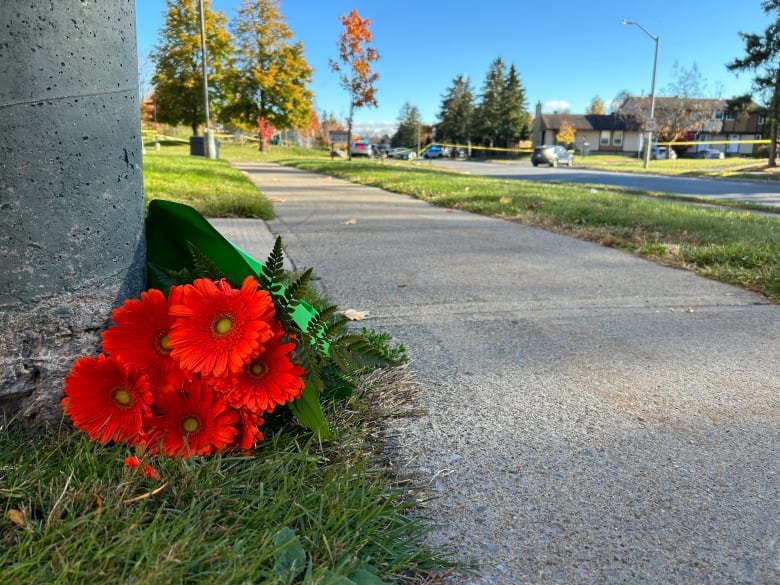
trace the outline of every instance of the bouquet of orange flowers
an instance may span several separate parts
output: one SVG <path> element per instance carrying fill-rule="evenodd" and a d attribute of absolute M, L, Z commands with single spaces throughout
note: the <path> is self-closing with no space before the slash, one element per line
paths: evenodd
<path fill-rule="evenodd" d="M 336 306 L 317 311 L 302 298 L 312 269 L 290 281 L 284 270 L 282 246 L 280 238 L 264 265 L 256 261 L 221 236 L 196 210 L 181 204 L 156 200 L 150 203 L 146 224 L 147 250 L 152 288 L 140 294 L 140 299 L 129 299 L 111 313 L 113 325 L 102 333 L 102 354 L 77 359 L 65 380 L 62 407 L 75 426 L 100 443 L 123 442 L 146 454 L 179 457 L 214 454 L 230 448 L 248 453 L 263 437 L 261 429 L 265 417 L 282 405 L 288 406 L 297 420 L 325 438 L 330 434 L 319 403 L 323 391 L 336 395 L 351 391 L 353 373 L 365 367 L 394 363 L 364 335 L 340 332 L 348 319 L 336 316 Z M 130 457 L 130 466 L 138 466 L 138 458 Z"/>
<path fill-rule="evenodd" d="M 276 318 L 274 305 L 268 292 L 259 288 L 257 281 L 249 275 L 237 290 L 223 280 L 196 279 L 193 283 L 171 287 L 167 297 L 158 289 L 142 292 L 140 299 L 129 299 L 112 313 L 113 326 L 102 334 L 104 354 L 78 359 L 65 380 L 63 409 L 77 427 L 100 443 L 115 441 L 142 446 L 147 453 L 172 456 L 205 455 L 231 448 L 249 451 L 262 436 L 263 415 L 299 397 L 304 387 L 304 369 L 290 359 L 295 347 Z"/>

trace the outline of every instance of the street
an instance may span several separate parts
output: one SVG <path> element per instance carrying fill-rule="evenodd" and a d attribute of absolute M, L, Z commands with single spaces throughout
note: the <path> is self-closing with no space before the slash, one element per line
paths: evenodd
<path fill-rule="evenodd" d="M 553 168 L 545 166 L 533 167 L 530 162 L 524 161 L 513 164 L 465 161 L 446 159 L 435 159 L 425 162 L 463 172 L 498 178 L 532 181 L 566 182 L 583 184 L 615 186 L 624 188 L 692 196 L 718 198 L 734 201 L 757 203 L 780 207 L 780 185 L 763 181 L 735 181 L 634 173 L 620 173 L 577 168 L 576 157 L 574 167 Z"/>

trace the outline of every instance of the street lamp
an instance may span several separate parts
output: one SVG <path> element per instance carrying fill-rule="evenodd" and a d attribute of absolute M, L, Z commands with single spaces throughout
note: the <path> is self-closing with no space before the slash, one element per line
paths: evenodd
<path fill-rule="evenodd" d="M 655 41 L 655 54 L 651 90 L 651 101 L 650 106 L 649 119 L 646 123 L 647 131 L 647 138 L 648 142 L 645 149 L 644 164 L 644 168 L 648 168 L 649 164 L 652 141 L 652 136 L 655 124 L 654 114 L 655 100 L 655 89 L 660 37 L 652 34 L 644 27 L 640 24 L 629 20 L 623 19 L 620 25 L 634 25 L 638 27 Z"/>
<path fill-rule="evenodd" d="M 210 127 L 209 98 L 207 64 L 205 18 L 203 0 L 199 0 L 200 32 L 202 63 L 203 85 L 203 94 L 205 119 L 204 138 L 204 153 L 207 158 L 212 159 L 216 159 L 216 146 L 213 133 Z"/>

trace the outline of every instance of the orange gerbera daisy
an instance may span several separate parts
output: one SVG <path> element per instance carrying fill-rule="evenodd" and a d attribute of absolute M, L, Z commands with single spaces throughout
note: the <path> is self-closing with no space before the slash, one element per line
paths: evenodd
<path fill-rule="evenodd" d="M 249 454 L 258 442 L 263 440 L 264 436 L 260 428 L 264 424 L 264 419 L 259 415 L 244 408 L 240 410 L 240 431 L 236 443 L 239 449 L 245 454 Z"/>
<path fill-rule="evenodd" d="M 224 279 L 216 282 L 206 279 L 198 279 L 183 288 L 180 303 L 170 305 L 169 313 L 176 318 L 170 332 L 172 355 L 186 371 L 219 377 L 239 372 L 252 355 L 258 352 L 272 334 L 270 323 L 274 314 L 274 308 L 270 293 L 259 288 L 256 280 L 250 276 L 245 279 L 240 289 L 234 289 Z"/>
<path fill-rule="evenodd" d="M 239 416 L 238 411 L 228 406 L 222 397 L 208 385 L 197 378 L 182 389 L 168 388 L 156 396 L 153 408 L 155 413 L 144 421 L 144 425 L 148 432 L 145 442 L 152 454 L 160 452 L 171 457 L 181 456 L 185 458 L 191 455 L 206 455 L 220 451 L 231 445 L 238 432 Z"/>
<path fill-rule="evenodd" d="M 216 388 L 224 393 L 228 402 L 236 407 L 245 407 L 256 413 L 271 412 L 278 405 L 282 405 L 299 397 L 304 387 L 303 376 L 306 370 L 293 363 L 290 357 L 295 348 L 294 343 L 282 343 L 284 333 L 280 324 L 274 323 L 274 336 L 266 344 L 260 353 L 252 357 L 239 374 L 226 378 L 214 381 Z"/>
<path fill-rule="evenodd" d="M 105 444 L 110 441 L 136 441 L 141 430 L 143 417 L 148 414 L 152 400 L 149 377 L 126 367 L 117 359 L 101 354 L 97 358 L 85 357 L 77 359 L 64 381 L 64 397 L 61 402 L 65 414 L 69 416 L 76 427 L 87 433 L 92 440 Z"/>
<path fill-rule="evenodd" d="M 169 314 L 169 303 L 161 291 L 154 288 L 141 293 L 141 299 L 130 299 L 111 313 L 115 325 L 103 333 L 103 349 L 112 356 L 117 357 L 127 366 L 145 372 L 156 386 L 169 384 L 178 386 L 186 380 L 185 374 L 171 355 L 169 331 L 174 319 Z M 176 298 L 173 288 L 171 298 Z"/>

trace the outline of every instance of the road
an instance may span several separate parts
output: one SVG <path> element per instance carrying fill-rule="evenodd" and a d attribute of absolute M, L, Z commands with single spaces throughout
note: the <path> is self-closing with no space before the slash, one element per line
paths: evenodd
<path fill-rule="evenodd" d="M 561 167 L 557 168 L 543 167 L 534 167 L 528 162 L 513 164 L 463 161 L 455 161 L 447 159 L 432 159 L 430 163 L 451 169 L 483 176 L 532 181 L 541 181 L 604 185 L 682 195 L 716 198 L 734 201 L 748 202 L 780 207 L 780 185 L 761 181 L 735 181 L 648 174 L 611 172 L 577 168 Z"/>

